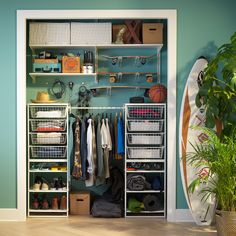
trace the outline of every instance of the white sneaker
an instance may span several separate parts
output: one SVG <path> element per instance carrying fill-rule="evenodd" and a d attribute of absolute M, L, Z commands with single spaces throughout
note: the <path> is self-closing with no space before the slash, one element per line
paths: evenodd
<path fill-rule="evenodd" d="M 50 189 L 49 188 L 49 187 L 47 183 L 42 183 L 41 190 L 45 191 Z"/>
<path fill-rule="evenodd" d="M 33 190 L 35 191 L 39 191 L 40 189 L 40 185 L 42 184 L 36 183 L 33 185 Z"/>

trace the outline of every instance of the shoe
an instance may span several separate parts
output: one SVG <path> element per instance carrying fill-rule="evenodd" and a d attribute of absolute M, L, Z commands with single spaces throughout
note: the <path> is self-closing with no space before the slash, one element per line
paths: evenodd
<path fill-rule="evenodd" d="M 61 198 L 60 203 L 60 209 L 62 210 L 66 210 L 67 208 L 67 199 L 65 195 L 64 194 Z"/>
<path fill-rule="evenodd" d="M 58 180 L 58 190 L 66 190 L 66 183 L 64 182 L 63 181 L 62 177 L 59 177 Z"/>
<path fill-rule="evenodd" d="M 42 209 L 49 209 L 49 204 L 46 198 L 46 196 L 44 196 L 44 197 L 41 204 Z"/>
<path fill-rule="evenodd" d="M 32 209 L 39 209 L 39 205 L 38 196 L 37 194 L 34 194 L 34 198 L 32 202 L 32 206 L 31 204 Z"/>
<path fill-rule="evenodd" d="M 49 185 L 46 183 L 42 183 L 41 188 L 41 190 L 45 191 L 49 190 Z"/>
<path fill-rule="evenodd" d="M 41 186 L 42 185 L 38 183 L 34 183 L 33 188 L 34 191 L 39 191 Z"/>
<path fill-rule="evenodd" d="M 57 197 L 53 197 L 51 207 L 53 208 L 51 209 L 57 210 L 58 208 L 58 198 Z"/>

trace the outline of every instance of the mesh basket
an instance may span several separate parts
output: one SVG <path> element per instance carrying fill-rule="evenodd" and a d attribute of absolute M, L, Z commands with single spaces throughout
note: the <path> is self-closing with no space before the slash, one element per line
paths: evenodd
<path fill-rule="evenodd" d="M 133 147 L 135 148 L 128 148 L 127 150 L 127 154 L 129 159 L 161 159 L 163 156 L 163 148 L 139 148 Z"/>
<path fill-rule="evenodd" d="M 66 147 L 60 146 L 39 146 L 35 147 L 30 147 L 31 151 L 31 157 L 34 158 L 51 159 L 65 158 L 66 156 Z"/>
<path fill-rule="evenodd" d="M 136 107 L 130 106 L 127 107 L 128 111 L 128 118 L 153 119 L 163 119 L 164 115 L 164 106 L 145 106 L 139 105 L 141 106 L 134 106 Z"/>
<path fill-rule="evenodd" d="M 37 119 L 35 120 L 31 120 L 30 123 L 31 131 L 41 131 L 45 132 L 60 131 L 65 131 L 66 129 L 66 120 L 57 120 Z"/>
<path fill-rule="evenodd" d="M 52 132 L 50 133 L 38 133 L 30 134 L 31 139 L 31 143 L 35 145 L 38 144 L 66 144 L 66 134 L 64 133 L 56 133 Z"/>
<path fill-rule="evenodd" d="M 155 121 L 143 120 L 145 121 L 140 120 L 130 121 L 129 119 L 128 124 L 128 130 L 131 131 L 148 131 L 159 132 L 163 131 L 163 125 L 164 121 Z"/>
<path fill-rule="evenodd" d="M 161 145 L 163 142 L 163 134 L 128 134 L 127 136 L 128 144 L 133 145 L 141 144 L 142 145 Z"/>
<path fill-rule="evenodd" d="M 65 106 L 30 106 L 30 112 L 31 118 L 65 118 L 66 116 L 66 110 L 67 110 Z"/>

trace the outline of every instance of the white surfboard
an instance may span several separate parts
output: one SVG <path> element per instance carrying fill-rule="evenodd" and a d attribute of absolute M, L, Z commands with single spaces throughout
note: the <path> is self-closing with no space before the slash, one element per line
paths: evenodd
<path fill-rule="evenodd" d="M 202 81 L 204 68 L 206 67 L 208 62 L 204 57 L 199 57 L 196 61 L 193 66 L 189 75 L 185 86 L 184 93 L 182 98 L 180 118 L 179 135 L 179 143 L 180 165 L 181 174 L 183 187 L 187 203 L 191 212 L 193 218 L 197 225 L 210 225 L 212 221 L 214 213 L 215 204 L 215 200 L 213 198 L 209 198 L 206 202 L 201 201 L 202 195 L 199 195 L 202 185 L 199 186 L 193 194 L 188 192 L 188 187 L 192 180 L 196 178 L 196 174 L 200 169 L 197 170 L 190 166 L 183 157 L 188 153 L 193 151 L 193 148 L 190 143 L 192 144 L 201 142 L 204 138 L 204 136 L 199 130 L 191 129 L 190 126 L 205 126 L 205 111 L 204 107 L 198 108 L 195 104 L 195 99 Z M 203 169 L 203 171 L 207 171 L 207 169 Z"/>

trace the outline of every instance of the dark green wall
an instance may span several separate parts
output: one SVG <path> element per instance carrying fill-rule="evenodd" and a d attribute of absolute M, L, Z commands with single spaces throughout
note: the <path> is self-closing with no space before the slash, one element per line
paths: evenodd
<path fill-rule="evenodd" d="M 1 55 L 0 60 L 1 78 L 1 89 L 0 98 L 2 102 L 1 106 L 2 114 L 0 117 L 0 123 L 2 128 L 0 134 L 1 151 L 0 158 L 0 187 L 1 191 L 0 198 L 0 208 L 16 208 L 16 113 L 16 34 L 16 10 L 23 9 L 177 9 L 178 20 L 177 29 L 177 101 L 177 118 L 179 115 L 180 103 L 185 82 L 192 65 L 198 56 L 203 55 L 210 57 L 216 52 L 216 48 L 227 41 L 236 29 L 235 25 L 236 17 L 235 11 L 236 7 L 236 0 L 214 0 L 200 0 L 196 1 L 182 0 L 168 0 L 164 1 L 160 0 L 149 0 L 145 1 L 141 0 L 121 0 L 117 1 L 111 0 L 92 0 L 88 1 L 76 0 L 66 0 L 49 1 L 43 0 L 39 1 L 21 0 L 22 1 L 12 0 L 1 4 L 0 13 L 0 18 L 1 40 L 0 49 Z M 177 208 L 187 208 L 183 195 L 178 167 L 177 167 Z"/>

